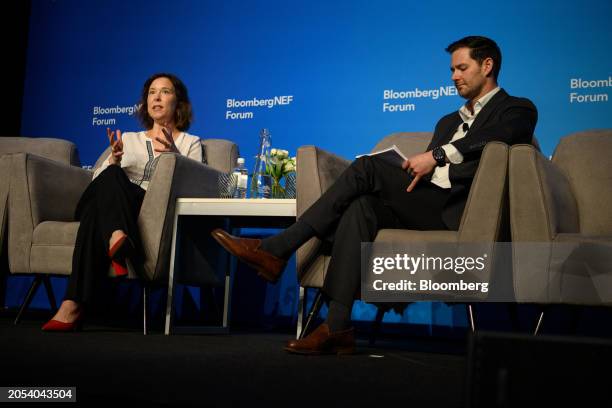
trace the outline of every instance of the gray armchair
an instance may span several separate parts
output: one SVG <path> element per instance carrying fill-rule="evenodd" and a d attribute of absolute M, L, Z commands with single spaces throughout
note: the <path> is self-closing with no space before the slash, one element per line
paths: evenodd
<path fill-rule="evenodd" d="M 7 232 L 8 208 L 8 201 L 11 173 L 12 154 L 27 152 L 61 163 L 68 165 L 80 166 L 78 151 L 75 145 L 68 141 L 60 139 L 50 138 L 6 137 L 0 137 L 0 173 L 2 176 L 0 179 L 0 253 L 3 265 L 3 269 L 8 267 L 7 254 L 5 253 Z M 31 290 L 32 294 L 36 290 L 41 283 L 44 283 L 49 299 L 53 308 L 55 308 L 55 301 L 48 276 L 43 278 L 35 280 L 35 285 Z M 4 304 L 4 285 L 0 285 L 1 294 L 0 299 L 1 304 Z"/>
<path fill-rule="evenodd" d="M 378 232 L 375 242 L 393 243 L 412 242 L 446 242 L 451 243 L 474 242 L 481 243 L 507 240 L 507 170 L 508 146 L 499 142 L 492 142 L 486 146 L 481 159 L 480 166 L 473 183 L 458 231 L 425 231 L 390 229 L 384 229 Z M 297 196 L 297 211 L 298 217 L 326 191 L 350 162 L 314 146 L 305 146 L 298 149 Z M 298 337 L 305 333 L 313 317 L 317 315 L 320 304 L 320 292 L 318 293 L 303 330 L 302 325 L 305 312 L 304 308 L 306 288 L 322 288 L 330 257 L 322 251 L 321 241 L 314 237 L 297 251 L 297 270 L 300 289 L 300 299 L 298 319 Z M 432 133 L 421 132 L 419 133 L 395 133 L 384 138 L 372 150 L 375 151 L 389 147 L 395 144 L 407 157 L 425 151 L 432 137 Z M 473 321 L 470 307 L 470 319 L 473 327 Z M 382 319 L 382 314 L 376 318 Z"/>
<path fill-rule="evenodd" d="M 12 274 L 32 274 L 38 278 L 53 275 L 70 275 L 72 255 L 79 223 L 73 219 L 76 206 L 81 195 L 91 180 L 91 171 L 55 161 L 29 153 L 10 154 L 11 175 L 8 196 L 8 246 L 9 268 Z M 204 157 L 208 164 L 199 163 L 185 157 L 173 154 L 162 154 L 158 159 L 138 219 L 145 256 L 144 264 L 130 268 L 129 278 L 140 278 L 145 284 L 145 335 L 146 329 L 147 290 L 151 284 L 167 282 L 175 202 L 179 197 L 218 197 L 218 182 L 221 175 L 230 172 L 238 155 L 237 146 L 231 142 L 219 139 L 202 140 Z M 108 156 L 106 150 L 98 161 L 97 166 Z M 30 293 L 24 304 L 26 308 L 33 293 Z"/>
<path fill-rule="evenodd" d="M 509 163 L 509 186 L 511 233 L 513 244 L 514 289 L 517 301 L 522 303 L 553 304 L 607 305 L 612 304 L 612 199 L 612 160 L 608 157 L 612 147 L 612 129 L 578 132 L 562 138 L 550 160 L 528 145 L 516 145 L 511 148 Z M 536 334 L 544 317 L 542 312 L 536 328 Z"/>
<path fill-rule="evenodd" d="M 10 173 L 10 166 L 11 160 L 7 155 L 18 153 L 27 152 L 59 162 L 71 165 L 80 166 L 78 151 L 75 145 L 68 141 L 59 139 L 47 138 L 7 137 L 0 137 L 0 171 L 3 176 L 0 180 L 0 251 L 2 251 L 4 242 L 7 213 L 7 203 L 9 187 Z"/>

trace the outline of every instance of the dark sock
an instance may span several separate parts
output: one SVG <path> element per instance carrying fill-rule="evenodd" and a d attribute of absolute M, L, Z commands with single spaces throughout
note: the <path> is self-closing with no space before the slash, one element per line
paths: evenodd
<path fill-rule="evenodd" d="M 315 231 L 306 223 L 302 221 L 298 221 L 280 233 L 271 237 L 263 239 L 260 248 L 280 258 L 288 259 L 302 244 L 315 235 Z"/>
<path fill-rule="evenodd" d="M 349 328 L 351 324 L 351 309 L 353 308 L 333 300 L 330 300 L 329 305 L 329 310 L 326 322 L 328 324 L 329 328 L 332 333 L 345 330 Z"/>

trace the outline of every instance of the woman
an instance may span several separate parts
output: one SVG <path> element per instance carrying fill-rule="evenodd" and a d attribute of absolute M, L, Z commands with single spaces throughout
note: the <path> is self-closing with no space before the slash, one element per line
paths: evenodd
<path fill-rule="evenodd" d="M 111 150 L 107 160 L 94 172 L 93 180 L 83 194 L 77 206 L 75 217 L 80 223 L 73 255 L 72 270 L 65 299 L 55 316 L 42 327 L 43 331 L 72 331 L 80 328 L 85 307 L 92 299 L 97 281 L 106 275 L 111 262 L 117 276 L 127 275 L 126 257 L 137 263 L 143 257 L 137 224 L 137 219 L 156 159 L 162 153 L 167 152 L 180 154 L 201 162 L 202 154 L 200 139 L 186 132 L 192 122 L 192 111 L 186 87 L 179 78 L 171 74 L 160 73 L 152 76 L 145 83 L 142 90 L 138 117 L 146 131 L 123 133 L 107 129 Z"/>

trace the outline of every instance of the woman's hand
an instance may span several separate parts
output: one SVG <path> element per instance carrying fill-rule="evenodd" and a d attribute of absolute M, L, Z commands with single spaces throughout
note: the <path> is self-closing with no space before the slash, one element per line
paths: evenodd
<path fill-rule="evenodd" d="M 110 128 L 107 128 L 107 134 L 111 148 L 111 154 L 109 160 L 109 164 L 120 165 L 122 159 L 123 151 L 123 144 L 121 136 L 121 131 L 116 129 L 116 139 L 115 136 L 115 132 L 111 131 Z"/>
<path fill-rule="evenodd" d="M 156 134 L 155 139 L 162 147 L 156 147 L 154 150 L 157 152 L 168 152 L 179 153 L 178 149 L 175 144 L 173 139 L 172 134 L 171 128 L 162 127 L 161 129 L 163 134 L 163 138 L 157 135 Z"/>

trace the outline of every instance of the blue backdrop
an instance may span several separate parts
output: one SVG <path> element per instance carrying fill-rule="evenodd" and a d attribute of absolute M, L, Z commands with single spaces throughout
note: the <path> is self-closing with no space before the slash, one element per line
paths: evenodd
<path fill-rule="evenodd" d="M 22 135 L 66 138 L 77 143 L 83 165 L 93 164 L 107 144 L 105 127 L 133 130 L 139 128 L 133 113 L 143 81 L 154 72 L 173 72 L 188 85 L 196 117 L 190 132 L 204 138 L 225 138 L 236 142 L 251 168 L 261 128 L 270 128 L 274 147 L 288 149 L 293 156 L 300 145 L 315 144 L 347 158 L 370 150 L 381 137 L 397 131 L 431 131 L 439 118 L 463 104 L 450 81 L 449 56 L 443 50 L 451 42 L 471 33 L 489 36 L 499 43 L 504 57 L 499 82 L 511 94 L 530 98 L 540 110 L 536 133 L 546 154 L 551 154 L 561 136 L 583 129 L 612 127 L 609 93 L 612 86 L 611 31 L 608 25 L 612 15 L 612 3 L 605 0 L 549 0 L 494 3 L 478 0 L 463 4 L 448 0 L 428 2 L 380 1 L 192 1 L 110 0 L 98 1 L 60 0 L 34 0 L 32 5 L 22 123 Z M 413 316 L 423 315 L 423 321 L 433 322 L 439 306 L 413 308 Z M 281 307 L 281 313 L 290 314 L 294 304 Z M 384 98 L 396 91 L 397 98 Z"/>

